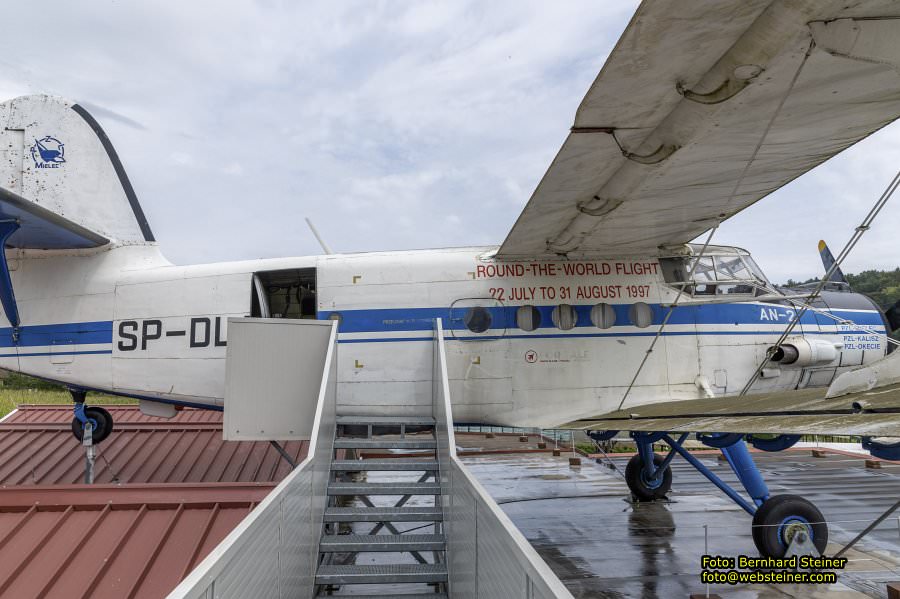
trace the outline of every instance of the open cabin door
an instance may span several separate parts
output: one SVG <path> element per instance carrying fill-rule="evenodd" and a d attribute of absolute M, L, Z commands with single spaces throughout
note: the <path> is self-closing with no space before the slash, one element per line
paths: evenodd
<path fill-rule="evenodd" d="M 296 268 L 290 269 L 257 272 L 253 275 L 251 311 L 251 317 L 262 318 L 307 319 L 315 319 L 317 311 L 316 268 Z"/>

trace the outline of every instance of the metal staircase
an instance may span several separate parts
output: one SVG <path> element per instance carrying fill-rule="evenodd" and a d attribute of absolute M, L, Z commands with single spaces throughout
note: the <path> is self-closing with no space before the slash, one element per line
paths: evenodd
<path fill-rule="evenodd" d="M 334 451 L 382 450 L 386 453 L 403 452 L 402 456 L 372 459 L 332 459 L 318 563 L 315 579 L 317 597 L 346 595 L 344 587 L 350 585 L 373 585 L 355 587 L 353 596 L 357 599 L 395 597 L 410 599 L 439 599 L 447 597 L 446 540 L 442 525 L 441 490 L 434 432 L 435 422 L 433 417 L 337 416 Z"/>

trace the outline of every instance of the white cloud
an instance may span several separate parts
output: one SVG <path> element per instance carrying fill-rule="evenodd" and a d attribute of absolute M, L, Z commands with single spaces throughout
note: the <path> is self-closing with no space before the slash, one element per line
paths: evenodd
<path fill-rule="evenodd" d="M 468 1 L 413 3 L 397 1 L 291 2 L 284 0 L 125 2 L 86 0 L 75 3 L 18 3 L 6 12 L 7 23 L 40 23 L 40 30 L 16 25 L 5 28 L 0 72 L 0 95 L 8 97 L 34 91 L 61 94 L 90 105 L 114 142 L 165 253 L 179 263 L 319 253 L 318 245 L 302 221 L 310 215 L 331 245 L 342 251 L 500 243 L 566 135 L 577 107 L 638 2 Z M 821 271 L 815 244 L 821 235 L 837 250 L 891 176 L 900 144 L 897 127 L 889 127 L 724 224 L 716 241 L 747 246 L 774 280 L 811 276 Z M 848 263 L 848 270 L 895 266 L 898 261 L 891 233 L 900 223 L 900 210 L 890 208 Z"/>

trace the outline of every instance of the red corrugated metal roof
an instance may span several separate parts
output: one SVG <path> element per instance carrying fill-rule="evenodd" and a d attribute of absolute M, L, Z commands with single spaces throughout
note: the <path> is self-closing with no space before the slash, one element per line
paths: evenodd
<path fill-rule="evenodd" d="M 226 442 L 222 440 L 222 413 L 214 411 L 186 409 L 170 420 L 145 416 L 134 406 L 107 406 L 115 421 L 113 433 L 105 442 L 97 446 L 98 454 L 95 465 L 95 483 L 279 482 L 291 468 L 267 442 Z M 23 406 L 0 424 L 0 485 L 46 484 L 53 485 L 79 483 L 84 479 L 84 450 L 71 435 L 72 408 L 56 406 Z M 297 464 L 307 455 L 307 442 L 289 442 L 282 445 Z"/>
<path fill-rule="evenodd" d="M 274 486 L 270 484 L 135 485 L 109 485 L 23 486 L 0 490 L 0 597 L 31 598 L 152 599 L 164 597 L 232 530 Z"/>
<path fill-rule="evenodd" d="M 73 484 L 84 480 L 84 448 L 71 436 L 71 406 L 24 406 L 0 423 L 0 555 L 0 598 L 33 598 L 154 599 L 166 596 L 271 490 L 291 469 L 269 443 L 222 442 L 222 413 L 186 409 L 170 420 L 144 416 L 135 406 L 108 406 L 116 424 L 111 437 L 98 446 L 94 485 Z M 299 463 L 307 455 L 307 443 L 293 442 L 285 444 L 286 451 Z"/>

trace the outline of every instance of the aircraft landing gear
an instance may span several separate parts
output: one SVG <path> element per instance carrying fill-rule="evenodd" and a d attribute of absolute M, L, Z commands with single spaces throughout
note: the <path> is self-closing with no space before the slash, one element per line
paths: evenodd
<path fill-rule="evenodd" d="M 674 456 L 674 450 L 670 451 L 665 457 L 654 453 L 652 448 L 653 443 L 661 439 L 662 435 L 657 434 L 631 433 L 637 447 L 637 454 L 630 459 L 625 470 L 625 476 L 626 482 L 634 498 L 638 501 L 653 501 L 665 498 L 666 493 L 670 490 L 672 482 L 672 472 L 669 464 Z"/>
<path fill-rule="evenodd" d="M 689 433 L 682 433 L 677 440 L 665 432 L 634 432 L 630 434 L 637 445 L 638 454 L 631 458 L 626 468 L 626 481 L 634 497 L 640 501 L 650 501 L 662 498 L 671 486 L 672 478 L 670 463 L 676 453 L 680 455 L 690 464 L 752 517 L 752 538 L 761 556 L 781 558 L 790 550 L 823 553 L 827 546 L 828 536 L 827 524 L 821 512 L 810 501 L 795 495 L 771 495 L 745 443 L 743 434 L 723 433 L 698 434 L 697 438 L 706 445 L 720 450 L 749 497 L 749 501 L 723 480 L 700 460 L 682 447 Z M 763 451 L 778 451 L 795 444 L 799 437 L 792 435 L 781 435 L 770 438 L 749 436 L 748 441 Z M 664 457 L 653 453 L 653 443 L 664 441 L 671 449 Z M 607 437 L 617 431 L 590 431 L 590 436 L 595 439 Z M 896 449 L 900 452 L 900 443 Z"/>
<path fill-rule="evenodd" d="M 625 476 L 626 482 L 633 496 L 639 501 L 652 501 L 664 498 L 671 487 L 672 479 L 672 472 L 670 466 L 660 467 L 665 459 L 663 456 L 654 454 L 653 459 L 654 466 L 653 475 L 648 476 L 640 455 L 633 456 L 629 461 L 625 470 Z"/>
<path fill-rule="evenodd" d="M 86 392 L 79 390 L 69 390 L 75 403 L 74 410 L 75 415 L 72 421 L 72 433 L 80 443 L 84 436 L 84 426 L 86 422 L 90 421 L 92 425 L 92 442 L 96 445 L 105 440 L 113 430 L 113 418 L 108 411 L 100 407 L 85 407 Z"/>
<path fill-rule="evenodd" d="M 798 532 L 804 531 L 820 554 L 824 553 L 828 539 L 828 530 L 823 516 L 814 504 L 799 496 L 786 494 L 769 497 L 756 511 L 753 517 L 752 534 L 754 542 L 761 555 L 779 558 L 784 556 Z"/>

